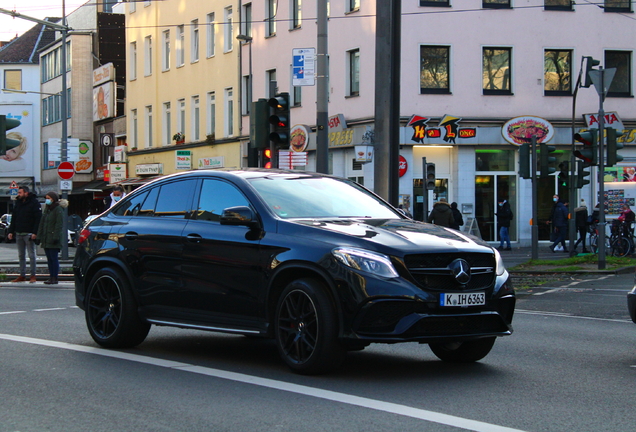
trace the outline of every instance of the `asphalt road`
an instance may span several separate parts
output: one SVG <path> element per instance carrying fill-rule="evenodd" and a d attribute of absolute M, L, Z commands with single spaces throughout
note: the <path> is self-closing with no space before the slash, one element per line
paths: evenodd
<path fill-rule="evenodd" d="M 0 431 L 244 431 L 498 431 L 633 431 L 636 363 L 636 326 L 628 320 L 624 297 L 634 278 L 630 275 L 567 281 L 557 286 L 534 288 L 520 295 L 512 336 L 498 340 L 491 354 L 478 364 L 450 365 L 437 360 L 427 347 L 415 344 L 375 345 L 349 355 L 346 364 L 334 374 L 316 377 L 294 376 L 280 361 L 272 342 L 211 333 L 153 327 L 147 340 L 136 349 L 117 351 L 98 349 L 86 331 L 82 310 L 75 308 L 70 284 L 51 288 L 40 285 L 18 284 L 0 287 L 0 346 L 2 370 L 0 377 Z"/>

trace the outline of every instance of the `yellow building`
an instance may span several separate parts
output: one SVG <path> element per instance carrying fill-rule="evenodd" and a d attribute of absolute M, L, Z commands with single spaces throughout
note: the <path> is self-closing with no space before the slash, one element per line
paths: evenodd
<path fill-rule="evenodd" d="M 226 2 L 213 1 L 203 2 L 187 2 L 183 0 L 167 0 L 159 2 L 126 2 L 126 22 L 127 66 L 126 93 L 128 178 L 146 174 L 167 174 L 189 169 L 208 167 L 241 167 L 243 155 L 241 140 L 245 141 L 249 131 L 241 131 L 240 112 L 240 88 L 238 25 L 238 12 Z"/>

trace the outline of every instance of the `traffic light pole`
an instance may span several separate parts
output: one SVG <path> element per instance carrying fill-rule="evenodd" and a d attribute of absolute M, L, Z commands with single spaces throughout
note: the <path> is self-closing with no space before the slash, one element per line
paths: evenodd
<path fill-rule="evenodd" d="M 423 169 L 422 170 L 423 174 L 422 177 L 423 199 L 423 221 L 428 223 L 428 215 L 429 201 L 428 197 L 429 195 L 429 191 L 426 185 L 427 181 L 426 175 L 427 173 L 427 161 L 426 157 L 422 157 L 422 165 Z"/>
<path fill-rule="evenodd" d="M 67 48 L 66 44 L 68 31 L 65 12 L 65 0 L 62 3 L 62 23 L 65 27 L 62 31 L 61 63 L 62 75 L 61 73 L 62 83 L 61 101 L 62 125 L 61 152 L 61 162 L 66 162 L 68 159 L 68 110 L 67 87 Z M 62 227 L 63 237 L 61 253 L 61 258 L 66 261 L 69 257 L 67 236 L 68 228 L 68 207 L 63 207 L 63 222 Z M 62 190 L 62 199 L 68 200 L 68 190 Z"/>
<path fill-rule="evenodd" d="M 531 178 L 532 200 L 532 214 L 531 237 L 531 256 L 533 260 L 538 260 L 538 197 L 537 160 L 537 152 L 538 144 L 536 135 L 532 135 L 531 140 Z"/>
<path fill-rule="evenodd" d="M 599 219 L 598 250 L 598 269 L 602 270 L 606 268 L 606 253 L 605 246 L 606 230 L 604 188 L 605 149 L 604 140 L 605 123 L 604 120 L 604 105 L 605 92 L 604 90 L 599 93 L 599 131 L 598 136 L 599 158 L 598 156 L 599 164 L 598 178 L 599 188 L 598 194 L 599 206 Z M 600 69 L 601 83 L 603 83 L 604 77 L 604 69 Z"/>

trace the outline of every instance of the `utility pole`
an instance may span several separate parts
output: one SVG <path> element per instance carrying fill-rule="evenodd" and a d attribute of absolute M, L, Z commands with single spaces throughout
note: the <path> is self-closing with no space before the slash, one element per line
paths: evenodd
<path fill-rule="evenodd" d="M 401 51 L 401 0 L 376 0 L 376 52 L 375 75 L 375 133 L 374 166 L 374 191 L 395 206 L 398 206 L 399 190 L 399 152 L 400 104 L 400 73 Z"/>
<path fill-rule="evenodd" d="M 531 177 L 532 211 L 531 242 L 532 245 L 531 250 L 532 259 L 537 261 L 538 257 L 538 190 L 537 167 L 537 152 L 538 144 L 536 135 L 532 135 L 531 140 Z"/>
<path fill-rule="evenodd" d="M 317 104 L 316 133 L 316 171 L 325 174 L 329 174 L 328 122 L 328 64 L 327 60 L 328 50 L 328 37 L 327 0 L 317 0 L 317 51 L 316 64 L 317 74 L 316 78 Z"/>
<path fill-rule="evenodd" d="M 62 32 L 61 63 L 62 77 L 61 75 L 62 83 L 61 104 L 62 124 L 61 153 L 61 162 L 66 162 L 68 159 L 68 119 L 67 80 L 67 48 L 66 44 L 68 29 L 66 24 L 65 5 L 65 0 L 62 0 L 62 23 L 63 27 Z M 64 207 L 62 230 L 63 234 L 62 249 L 62 259 L 66 261 L 69 257 L 67 235 L 68 237 L 68 207 Z M 62 199 L 68 200 L 68 190 L 62 190 Z"/>

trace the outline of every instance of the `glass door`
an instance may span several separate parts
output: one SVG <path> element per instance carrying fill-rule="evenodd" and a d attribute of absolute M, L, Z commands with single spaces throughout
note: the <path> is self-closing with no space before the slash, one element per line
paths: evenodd
<path fill-rule="evenodd" d="M 490 175 L 476 175 L 475 180 L 475 213 L 480 231 L 483 240 L 488 241 L 495 241 L 499 240 L 498 230 L 496 216 L 499 200 L 507 200 L 513 212 L 513 218 L 509 230 L 511 241 L 517 241 L 517 216 L 516 212 L 517 206 L 517 176 L 508 174 L 492 174 Z"/>

